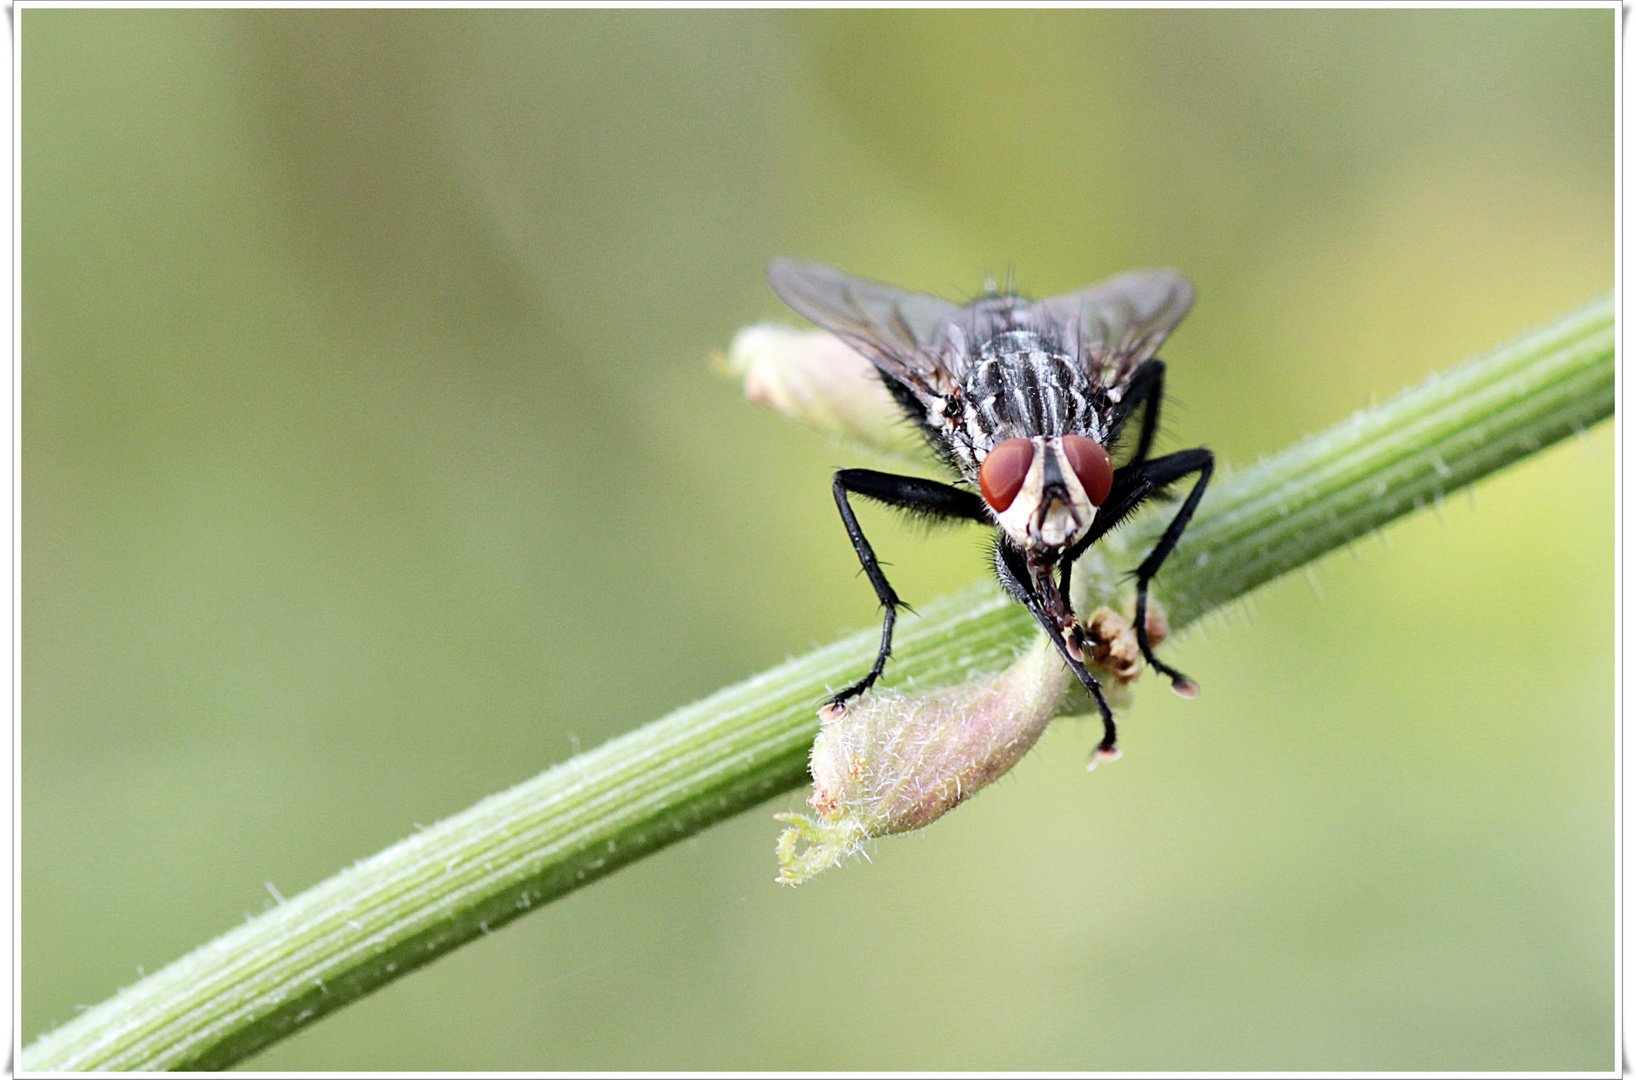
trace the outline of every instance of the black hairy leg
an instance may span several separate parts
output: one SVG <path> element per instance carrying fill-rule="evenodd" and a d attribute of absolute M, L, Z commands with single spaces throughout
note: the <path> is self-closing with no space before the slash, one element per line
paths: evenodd
<path fill-rule="evenodd" d="M 1144 362 L 1134 371 L 1117 407 L 1115 422 L 1121 424 L 1141 403 L 1146 402 L 1137 446 L 1126 467 L 1143 464 L 1147 460 L 1158 426 L 1162 401 L 1164 395 L 1165 363 L 1156 358 Z"/>
<path fill-rule="evenodd" d="M 1188 698 L 1198 695 L 1197 684 L 1176 669 L 1156 658 L 1149 642 L 1146 623 L 1148 586 L 1175 547 L 1193 516 L 1213 471 L 1213 452 L 1201 447 L 1126 466 L 1116 471 L 1109 497 L 1101 506 L 1091 529 L 1063 556 L 1060 587 L 1066 596 L 1069 588 L 1072 564 L 1090 545 L 1130 515 L 1149 496 L 1191 473 L 1198 473 L 1198 479 L 1155 546 L 1136 570 L 1137 592 L 1134 620 L 1139 648 L 1147 663 L 1170 679 L 1174 690 Z"/>
<path fill-rule="evenodd" d="M 1163 395 L 1166 368 L 1164 362 L 1156 358 L 1142 363 L 1133 373 L 1113 416 L 1115 427 L 1122 426 L 1131 414 L 1145 402 L 1137 445 L 1129 461 L 1115 472 L 1114 483 L 1107 498 L 1099 509 L 1091 529 L 1063 555 L 1060 586 L 1064 595 L 1068 595 L 1073 562 L 1093 543 L 1130 515 L 1159 486 L 1143 476 L 1140 467 L 1146 463 L 1158 426 Z"/>
<path fill-rule="evenodd" d="M 995 563 L 1001 583 L 1013 597 L 1023 604 L 1047 633 L 1063 659 L 1095 701 L 1104 726 L 1104 735 L 1097 748 L 1099 752 L 1114 752 L 1117 732 L 1112 712 L 1103 694 L 1100 683 L 1066 641 L 1055 617 L 1047 608 L 1034 581 L 1024 554 L 1002 535 L 996 544 Z"/>
<path fill-rule="evenodd" d="M 1151 666 L 1171 679 L 1173 689 L 1186 698 L 1198 695 L 1198 685 L 1177 670 L 1155 658 L 1149 642 L 1146 624 L 1146 609 L 1149 584 L 1174 549 L 1196 510 L 1213 472 L 1213 452 L 1199 448 L 1176 452 L 1143 464 L 1140 468 L 1157 489 L 1191 474 L 1197 473 L 1197 480 L 1158 542 L 1137 569 L 1137 591 L 1135 622 L 1138 643 L 1143 656 Z"/>
<path fill-rule="evenodd" d="M 863 570 L 884 609 L 882 634 L 878 654 L 870 671 L 864 678 L 833 696 L 825 707 L 839 707 L 870 688 L 881 675 L 890 656 L 897 609 L 905 606 L 886 579 L 875 554 L 859 525 L 848 500 L 849 492 L 930 519 L 988 522 L 980 497 L 973 493 L 931 480 L 861 469 L 847 469 L 836 472 L 832 487 L 836 504 Z"/>

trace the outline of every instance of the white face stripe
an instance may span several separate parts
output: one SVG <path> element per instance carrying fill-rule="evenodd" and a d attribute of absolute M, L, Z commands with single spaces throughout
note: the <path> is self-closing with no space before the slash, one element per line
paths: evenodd
<path fill-rule="evenodd" d="M 1060 437 L 1033 437 L 1034 455 L 1022 487 L 1007 510 L 995 516 L 997 523 L 1011 539 L 1026 551 L 1066 547 L 1085 534 L 1094 520 L 1097 509 L 1091 502 L 1063 452 Z M 1057 466 L 1068 495 L 1067 502 L 1053 501 L 1041 521 L 1040 514 L 1045 479 L 1047 455 L 1051 455 Z"/>

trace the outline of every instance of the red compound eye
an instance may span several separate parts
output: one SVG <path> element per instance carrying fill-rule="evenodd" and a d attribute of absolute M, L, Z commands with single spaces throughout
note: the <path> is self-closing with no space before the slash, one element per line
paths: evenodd
<path fill-rule="evenodd" d="M 1004 512 L 1014 501 L 1028 474 L 1034 454 L 1033 442 L 1024 438 L 1012 438 L 1003 441 L 991 450 L 982 462 L 979 475 L 981 491 L 986 502 L 997 512 Z"/>
<path fill-rule="evenodd" d="M 1102 446 L 1093 440 L 1082 436 L 1070 434 L 1062 437 L 1062 445 L 1065 457 L 1078 478 L 1092 504 L 1098 507 L 1106 500 L 1111 490 L 1113 478 L 1113 468 L 1109 454 Z"/>

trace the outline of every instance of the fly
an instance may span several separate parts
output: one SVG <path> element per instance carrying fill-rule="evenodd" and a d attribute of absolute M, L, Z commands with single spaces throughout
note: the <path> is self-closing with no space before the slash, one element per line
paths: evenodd
<path fill-rule="evenodd" d="M 996 528 L 995 568 L 1002 585 L 1033 614 L 1097 704 L 1105 728 L 1098 750 L 1113 752 L 1117 730 L 1099 681 L 1084 665 L 1085 631 L 1072 609 L 1069 593 L 1073 561 L 1147 499 L 1190 475 L 1196 480 L 1154 548 L 1136 568 L 1135 630 L 1141 655 L 1185 697 L 1197 695 L 1197 684 L 1153 654 L 1146 626 L 1148 587 L 1191 520 L 1213 471 L 1214 455 L 1202 447 L 1150 458 L 1163 397 L 1165 366 L 1156 352 L 1192 306 L 1193 286 L 1174 270 L 1136 270 L 1073 293 L 1038 302 L 991 292 L 966 306 L 841 274 L 819 264 L 777 259 L 768 270 L 771 287 L 789 306 L 869 359 L 897 403 L 956 477 L 957 485 L 864 469 L 839 470 L 832 485 L 837 507 L 860 563 L 885 611 L 880 647 L 870 672 L 832 697 L 825 708 L 840 709 L 877 682 L 890 655 L 897 610 L 904 605 L 887 580 L 849 505 L 850 494 L 934 518 L 975 521 Z M 1141 421 L 1133 453 L 1124 465 L 1112 464 L 1128 421 L 1141 406 Z"/>

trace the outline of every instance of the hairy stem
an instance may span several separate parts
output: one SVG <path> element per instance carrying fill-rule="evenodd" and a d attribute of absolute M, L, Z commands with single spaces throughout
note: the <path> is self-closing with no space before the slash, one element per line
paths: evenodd
<path fill-rule="evenodd" d="M 829 688 L 847 683 L 872 660 L 879 633 L 870 628 L 744 681 L 551 769 L 411 837 L 215 939 L 24 1048 L 21 1065 L 27 1071 L 205 1069 L 229 1066 L 332 1011 L 525 913 L 709 825 L 807 783 L 807 752 L 819 727 L 814 709 Z M 1611 295 L 1215 484 L 1154 588 L 1176 628 L 1323 554 L 1612 414 L 1614 406 L 1614 310 Z M 898 685 L 949 683 L 1004 666 L 1035 631 L 1032 619 L 991 585 L 980 583 L 933 603 L 900 627 L 893 672 Z M 1095 587 L 1110 588 L 1119 553 L 1152 544 L 1165 520 L 1148 516 L 1122 531 Z"/>

